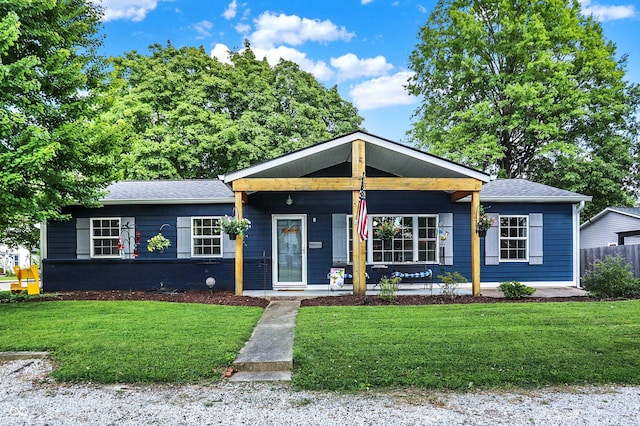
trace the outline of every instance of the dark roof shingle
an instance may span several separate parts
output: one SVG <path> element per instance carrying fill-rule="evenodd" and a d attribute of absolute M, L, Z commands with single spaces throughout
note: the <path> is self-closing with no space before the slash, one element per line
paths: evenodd
<path fill-rule="evenodd" d="M 106 204 L 113 203 L 136 202 L 160 202 L 214 202 L 232 202 L 234 195 L 230 188 L 218 179 L 209 180 L 160 180 L 138 181 L 122 181 L 111 184 L 107 189 L 108 193 L 101 201 Z"/>

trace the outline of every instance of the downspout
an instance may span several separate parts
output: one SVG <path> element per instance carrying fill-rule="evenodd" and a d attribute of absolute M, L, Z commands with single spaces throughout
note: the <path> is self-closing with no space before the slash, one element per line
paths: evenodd
<path fill-rule="evenodd" d="M 582 201 L 578 204 L 574 204 L 573 207 L 573 243 L 574 247 L 573 254 L 573 278 L 576 288 L 581 288 L 580 281 L 580 212 L 584 209 L 585 201 Z"/>

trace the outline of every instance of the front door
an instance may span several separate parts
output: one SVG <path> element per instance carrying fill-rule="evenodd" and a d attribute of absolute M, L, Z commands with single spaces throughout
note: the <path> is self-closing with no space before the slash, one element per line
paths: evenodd
<path fill-rule="evenodd" d="M 306 272 L 307 268 L 306 243 L 306 215 L 274 215 L 272 218 L 272 227 L 273 231 L 272 240 L 273 266 L 273 289 L 305 289 L 307 284 Z"/>

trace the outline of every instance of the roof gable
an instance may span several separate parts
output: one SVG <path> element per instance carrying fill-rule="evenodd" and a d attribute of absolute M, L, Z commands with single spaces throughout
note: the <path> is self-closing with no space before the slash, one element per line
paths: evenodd
<path fill-rule="evenodd" d="M 607 207 L 586 221 L 581 225 L 581 229 L 587 228 L 599 220 L 603 217 L 608 214 L 614 214 L 626 216 L 638 219 L 640 219 L 640 207 Z"/>
<path fill-rule="evenodd" d="M 290 178 L 307 176 L 321 170 L 330 168 L 343 163 L 351 162 L 351 142 L 355 140 L 363 140 L 365 145 L 366 166 L 379 170 L 393 176 L 417 178 L 421 177 L 438 178 L 474 178 L 484 182 L 489 182 L 489 176 L 484 173 L 450 161 L 398 143 L 362 132 L 355 132 L 331 140 L 308 147 L 300 150 L 220 177 L 226 184 L 245 177 L 278 178 Z"/>

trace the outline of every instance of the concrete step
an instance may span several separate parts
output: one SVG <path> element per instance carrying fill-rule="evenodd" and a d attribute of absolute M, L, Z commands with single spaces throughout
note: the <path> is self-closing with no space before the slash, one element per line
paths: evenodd
<path fill-rule="evenodd" d="M 300 300 L 272 300 L 254 330 L 250 339 L 242 349 L 232 366 L 236 372 L 233 377 L 242 378 L 241 373 L 262 373 L 266 376 L 269 374 L 280 377 L 284 373 L 288 373 L 289 381 L 293 365 L 292 361 L 295 320 L 300 304 Z"/>
<path fill-rule="evenodd" d="M 291 382 L 291 371 L 270 371 L 260 372 L 244 371 L 242 372 L 238 372 L 232 375 L 229 379 L 229 381 L 236 382 L 251 382 L 270 381 Z"/>

